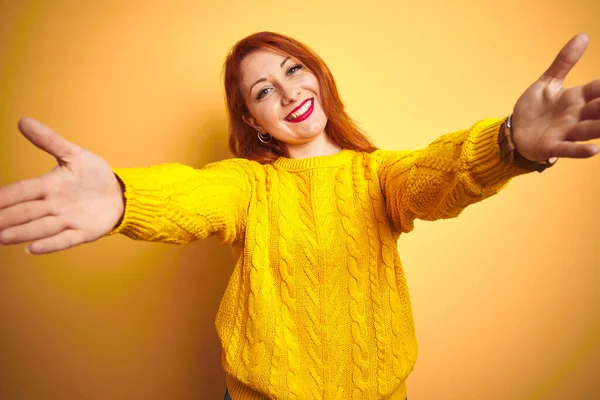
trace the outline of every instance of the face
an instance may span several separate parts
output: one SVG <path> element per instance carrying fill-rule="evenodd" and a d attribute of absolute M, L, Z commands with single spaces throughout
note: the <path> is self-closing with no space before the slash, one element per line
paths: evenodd
<path fill-rule="evenodd" d="M 244 116 L 244 120 L 255 129 L 263 133 L 269 133 L 276 139 L 285 143 L 289 146 L 300 145 L 305 145 L 322 135 L 326 135 L 325 130 L 327 120 L 321 105 L 320 88 L 317 78 L 294 58 L 266 50 L 259 50 L 250 54 L 243 59 L 241 66 L 243 79 L 242 88 L 247 107 L 251 115 Z"/>

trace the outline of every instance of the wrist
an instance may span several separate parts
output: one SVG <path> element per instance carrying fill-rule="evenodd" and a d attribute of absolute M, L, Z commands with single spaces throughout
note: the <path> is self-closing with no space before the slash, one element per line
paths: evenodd
<path fill-rule="evenodd" d="M 498 137 L 498 142 L 500 149 L 500 156 L 504 161 L 528 170 L 541 172 L 546 169 L 554 165 L 557 161 L 557 157 L 554 157 L 548 160 L 536 161 L 528 159 L 521 155 L 518 150 L 514 141 L 512 121 L 512 113 L 501 125 Z"/>
<path fill-rule="evenodd" d="M 121 206 L 120 207 L 117 213 L 120 214 L 119 220 L 117 222 L 113 228 L 113 230 L 119 227 L 123 220 L 126 202 L 125 191 L 125 186 L 123 182 L 117 174 L 116 173 L 114 174 L 118 182 L 120 189 L 120 195 L 121 199 L 120 203 L 117 203 Z"/>

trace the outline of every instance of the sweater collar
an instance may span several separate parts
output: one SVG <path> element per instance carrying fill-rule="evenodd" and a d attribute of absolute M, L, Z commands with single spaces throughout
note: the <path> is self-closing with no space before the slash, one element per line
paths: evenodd
<path fill-rule="evenodd" d="M 315 168 L 337 166 L 351 159 L 355 151 L 347 149 L 342 149 L 340 152 L 330 155 L 298 159 L 283 157 L 279 157 L 273 164 L 288 171 L 297 171 Z"/>

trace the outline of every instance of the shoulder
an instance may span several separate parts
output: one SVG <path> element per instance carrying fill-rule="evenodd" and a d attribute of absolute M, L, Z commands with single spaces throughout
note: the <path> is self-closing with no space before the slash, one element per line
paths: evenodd
<path fill-rule="evenodd" d="M 206 164 L 204 168 L 209 169 L 226 169 L 238 171 L 246 173 L 251 173 L 255 170 L 264 169 L 265 166 L 255 161 L 242 158 L 230 158 L 217 161 Z"/>
<path fill-rule="evenodd" d="M 251 186 L 254 185 L 256 181 L 263 181 L 270 164 L 262 164 L 256 161 L 243 158 L 230 158 L 206 164 L 203 169 L 217 171 L 226 171 L 227 175 L 239 182 L 240 179 L 246 182 Z"/>
<path fill-rule="evenodd" d="M 384 170 L 395 163 L 404 161 L 412 158 L 415 153 L 413 150 L 396 150 L 378 149 L 370 153 L 358 153 L 363 160 L 363 164 L 368 166 L 374 171 Z"/>

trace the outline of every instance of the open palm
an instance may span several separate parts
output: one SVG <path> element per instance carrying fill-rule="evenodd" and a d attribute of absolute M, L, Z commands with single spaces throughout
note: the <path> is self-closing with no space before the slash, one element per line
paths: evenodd
<path fill-rule="evenodd" d="M 578 158 L 588 158 L 598 153 L 599 149 L 597 145 L 590 143 L 578 143 L 576 142 L 600 138 L 600 78 L 581 86 L 567 88 L 563 86 L 564 79 L 584 53 L 589 42 L 589 37 L 585 34 L 577 34 L 560 51 L 551 65 L 521 96 L 515 105 L 513 113 L 513 135 L 517 150 L 523 157 L 535 161 L 545 160 L 555 157 Z"/>
<path fill-rule="evenodd" d="M 93 241 L 102 237 L 112 229 L 121 217 L 124 208 L 122 190 L 121 186 L 108 163 L 100 157 L 66 140 L 50 128 L 31 118 L 22 118 L 18 124 L 19 129 L 28 140 L 42 150 L 55 157 L 58 163 L 50 172 L 39 177 L 22 181 L 0 188 L 0 243 L 5 245 L 34 241 L 28 247 L 28 251 L 33 254 L 42 254 L 62 250 L 76 245 Z"/>

